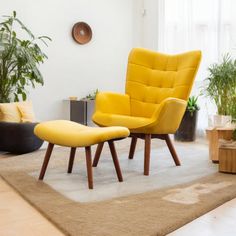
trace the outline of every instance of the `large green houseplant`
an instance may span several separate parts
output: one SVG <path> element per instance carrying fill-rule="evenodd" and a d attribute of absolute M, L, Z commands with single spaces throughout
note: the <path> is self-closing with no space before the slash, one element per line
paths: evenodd
<path fill-rule="evenodd" d="M 209 72 L 209 76 L 206 79 L 206 85 L 202 92 L 212 100 L 213 100 L 217 108 L 218 115 L 231 116 L 234 120 L 236 117 L 236 61 L 231 58 L 229 54 L 226 54 L 223 58 L 222 62 L 213 64 L 208 68 Z"/>
<path fill-rule="evenodd" d="M 47 57 L 42 51 L 38 43 L 43 42 L 46 46 L 47 44 L 45 40 L 52 40 L 46 36 L 35 37 L 32 33 L 16 16 L 15 10 L 11 16 L 3 16 L 4 20 L 0 24 L 0 103 L 6 102 L 17 101 L 21 98 L 26 101 L 27 95 L 27 87 L 31 85 L 34 89 L 36 83 L 43 85 L 43 78 L 38 68 L 39 64 L 44 62 Z M 27 35 L 27 39 L 22 39 L 17 36 L 16 29 L 19 25 L 21 29 Z"/>

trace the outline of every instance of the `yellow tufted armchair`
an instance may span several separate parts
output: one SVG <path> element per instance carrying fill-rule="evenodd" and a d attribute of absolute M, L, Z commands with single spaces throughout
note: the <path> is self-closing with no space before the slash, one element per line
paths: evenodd
<path fill-rule="evenodd" d="M 153 138 L 157 138 L 165 140 L 174 160 L 176 165 L 181 165 L 168 134 L 174 134 L 179 126 L 186 108 L 187 101 L 201 60 L 201 51 L 193 51 L 175 55 L 167 55 L 139 48 L 134 48 L 129 55 L 126 82 L 126 94 L 121 94 L 106 92 L 97 94 L 95 112 L 93 116 L 93 121 L 100 126 L 123 126 L 129 128 L 130 132 L 131 142 L 129 157 L 131 160 L 134 155 L 137 138 L 145 139 L 144 164 L 144 175 L 149 175 L 151 140 Z M 93 164 L 93 166 L 97 166 L 103 145 L 101 142 L 97 148 Z"/>

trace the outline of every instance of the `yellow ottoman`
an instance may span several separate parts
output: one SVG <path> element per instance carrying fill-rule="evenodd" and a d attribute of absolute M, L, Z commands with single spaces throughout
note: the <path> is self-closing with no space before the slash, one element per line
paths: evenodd
<path fill-rule="evenodd" d="M 104 142 L 108 142 L 111 153 L 115 167 L 118 179 L 122 183 L 123 179 L 118 160 L 114 144 L 114 141 L 125 138 L 129 136 L 129 130 L 124 127 L 89 127 L 79 124 L 75 122 L 64 120 L 55 120 L 41 123 L 36 126 L 34 130 L 35 135 L 49 143 L 39 177 L 39 180 L 43 180 L 48 164 L 54 145 L 58 145 L 62 146 L 71 147 L 68 169 L 68 173 L 71 173 L 72 171 L 76 149 L 78 147 L 85 147 L 86 155 L 87 172 L 88 180 L 88 185 L 89 189 L 93 189 L 92 159 L 91 156 L 91 146 L 95 144 L 99 144 L 99 147 L 96 152 L 94 161 L 93 166 L 97 166 L 98 161 L 101 153 Z"/>

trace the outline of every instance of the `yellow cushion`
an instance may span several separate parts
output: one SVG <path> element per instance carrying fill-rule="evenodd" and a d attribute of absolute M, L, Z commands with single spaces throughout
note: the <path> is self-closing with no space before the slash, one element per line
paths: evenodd
<path fill-rule="evenodd" d="M 130 95 L 131 103 L 131 116 L 149 117 L 156 108 L 155 106 L 150 106 L 150 104 L 159 104 L 165 99 L 170 97 L 182 99 L 187 101 L 193 84 L 196 73 L 197 73 L 201 58 L 201 51 L 192 51 L 175 55 L 164 54 L 140 48 L 135 48 L 130 53 L 128 62 L 126 84 L 126 94 Z M 141 108 L 140 104 L 142 105 L 142 110 Z"/>
<path fill-rule="evenodd" d="M 0 121 L 9 122 L 21 122 L 21 116 L 19 111 L 17 107 L 17 103 L 0 103 Z"/>
<path fill-rule="evenodd" d="M 115 125 L 123 126 L 129 128 L 131 133 L 164 134 L 171 133 L 175 133 L 178 127 L 186 108 L 186 101 L 176 98 L 167 98 L 161 102 L 161 104 L 156 105 L 156 108 L 151 117 L 147 118 L 146 117 L 130 116 L 115 114 L 104 113 L 99 111 L 96 111 L 93 116 L 93 121 L 101 126 L 117 126 Z M 99 99 L 96 99 L 96 103 L 100 103 Z M 145 109 L 141 105 L 139 109 Z M 113 106 L 116 106 L 118 104 L 113 103 Z"/>
<path fill-rule="evenodd" d="M 32 102 L 30 101 L 24 101 L 26 102 L 21 102 L 17 103 L 17 106 L 21 115 L 21 121 L 24 122 L 34 122 L 35 120 L 35 115 L 33 109 Z"/>
<path fill-rule="evenodd" d="M 51 121 L 41 123 L 36 126 L 34 130 L 35 135 L 41 139 L 57 145 L 63 146 L 74 147 L 84 147 L 114 139 L 119 138 L 124 138 L 129 136 L 129 130 L 124 127 L 108 127 L 104 128 L 96 127 L 89 127 L 79 124 L 75 122 L 64 120 L 57 120 Z"/>
<path fill-rule="evenodd" d="M 96 101 L 98 97 L 99 103 L 94 104 L 96 105 L 96 110 L 98 110 L 101 112 L 103 112 L 113 114 L 130 115 L 130 97 L 127 95 L 115 93 L 105 92 L 107 93 L 101 92 L 103 93 L 98 92 L 96 96 Z M 115 107 L 114 105 L 115 103 Z"/>
<path fill-rule="evenodd" d="M 153 122 L 153 120 L 149 118 L 142 117 L 128 116 L 123 115 L 111 114 L 98 112 L 93 115 L 93 119 L 95 123 L 99 124 L 101 126 L 121 126 L 126 127 L 130 129 L 135 129 L 146 126 Z"/>

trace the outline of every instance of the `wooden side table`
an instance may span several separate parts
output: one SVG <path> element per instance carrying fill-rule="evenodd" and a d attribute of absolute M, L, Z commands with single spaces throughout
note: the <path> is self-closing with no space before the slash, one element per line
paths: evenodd
<path fill-rule="evenodd" d="M 222 147 L 220 147 L 219 150 L 219 171 L 222 172 L 231 173 L 236 174 L 236 148 Z"/>
<path fill-rule="evenodd" d="M 232 138 L 233 129 L 231 128 L 209 128 L 205 130 L 207 131 L 206 132 L 209 143 L 209 156 L 213 163 L 219 163 L 219 139 L 231 140 Z"/>

